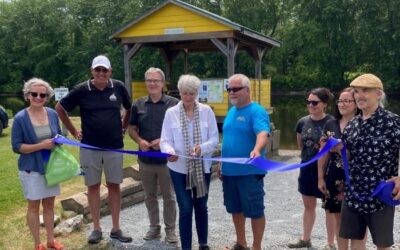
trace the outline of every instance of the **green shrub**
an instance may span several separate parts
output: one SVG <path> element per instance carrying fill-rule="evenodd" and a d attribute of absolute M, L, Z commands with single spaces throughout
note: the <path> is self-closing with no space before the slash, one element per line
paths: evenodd
<path fill-rule="evenodd" d="M 9 119 L 13 117 L 13 111 L 12 110 L 7 108 L 6 111 Z"/>
<path fill-rule="evenodd" d="M 22 98 L 18 97 L 9 97 L 2 103 L 4 103 L 4 107 L 11 110 L 13 115 L 14 114 L 16 113 L 20 110 L 23 109 L 26 105 Z"/>

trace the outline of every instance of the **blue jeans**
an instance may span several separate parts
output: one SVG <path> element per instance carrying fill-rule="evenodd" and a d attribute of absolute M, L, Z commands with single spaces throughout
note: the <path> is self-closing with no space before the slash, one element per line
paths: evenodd
<path fill-rule="evenodd" d="M 183 174 L 170 170 L 170 174 L 173 184 L 175 191 L 179 209 L 179 228 L 181 244 L 182 250 L 192 250 L 192 223 L 193 207 L 195 212 L 195 219 L 198 239 L 199 245 L 207 245 L 208 229 L 208 210 L 207 206 L 208 194 L 205 196 L 200 198 L 196 198 L 196 189 L 188 190 L 186 188 L 186 174 Z M 209 189 L 210 181 L 211 174 L 204 174 L 207 189 Z"/>

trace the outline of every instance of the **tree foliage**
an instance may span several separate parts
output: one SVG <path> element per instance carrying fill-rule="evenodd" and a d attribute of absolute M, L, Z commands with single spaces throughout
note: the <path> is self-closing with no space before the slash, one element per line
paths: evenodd
<path fill-rule="evenodd" d="M 238 0 L 186 0 L 186 2 L 227 18 L 260 33 L 271 36 L 283 42 L 282 47 L 267 51 L 263 66 L 263 76 L 272 78 L 274 90 L 303 90 L 318 86 L 325 86 L 335 89 L 343 88 L 353 78 L 362 72 L 371 72 L 381 77 L 387 90 L 400 91 L 400 1 L 396 0 L 375 1 L 371 0 L 256 0 L 249 1 Z M 121 45 L 109 40 L 110 35 L 135 18 L 147 12 L 164 1 L 161 0 L 110 0 L 92 1 L 70 0 L 14 0 L 0 2 L 0 91 L 13 89 L 19 91 L 23 82 L 34 76 L 46 79 L 54 86 L 71 86 L 87 78 L 91 59 L 98 54 L 105 54 L 111 58 L 115 78 L 123 79 L 123 54 Z M 188 70 L 202 78 L 221 77 L 226 76 L 226 58 L 219 53 L 191 53 L 189 57 L 190 66 Z M 140 79 L 147 67 L 155 65 L 160 67 L 164 66 L 158 50 L 142 49 L 135 58 L 132 67 L 134 79 Z M 254 62 L 246 53 L 240 52 L 237 56 L 236 71 L 254 75 Z M 175 62 L 179 68 L 183 60 L 181 54 Z M 174 78 L 178 78 L 179 72 L 174 72 Z"/>

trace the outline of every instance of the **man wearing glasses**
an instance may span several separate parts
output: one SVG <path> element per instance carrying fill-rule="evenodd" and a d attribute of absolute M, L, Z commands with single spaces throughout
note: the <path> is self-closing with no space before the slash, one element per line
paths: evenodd
<path fill-rule="evenodd" d="M 100 55 L 93 59 L 90 70 L 92 78 L 75 86 L 56 106 L 56 110 L 61 120 L 72 135 L 83 143 L 98 147 L 112 149 L 123 149 L 123 137 L 128 124 L 129 116 L 129 111 L 131 103 L 129 95 L 122 82 L 110 78 L 112 73 L 111 63 L 107 57 Z M 119 220 L 121 201 L 120 184 L 123 180 L 122 168 L 123 166 L 123 156 L 119 153 L 108 151 L 99 151 L 82 148 L 80 150 L 80 161 L 81 167 L 85 173 L 85 184 L 88 188 L 88 195 L 89 209 L 93 222 L 93 230 L 88 238 L 88 243 L 93 244 L 99 243 L 102 238 L 102 230 L 100 224 L 100 192 L 101 178 L 103 170 L 105 174 L 108 192 L 108 204 L 111 212 L 112 222 L 112 229 L 109 236 L 123 242 L 131 242 L 132 238 L 124 235 L 120 229 Z M 77 129 L 71 121 L 67 113 L 75 109 L 75 107 L 79 107 L 80 111 L 81 125 L 81 130 Z M 121 118 L 121 105 L 125 109 Z"/>
<path fill-rule="evenodd" d="M 167 95 L 163 94 L 163 90 L 165 79 L 165 75 L 161 69 L 151 67 L 145 73 L 145 82 L 148 95 L 140 98 L 132 105 L 128 132 L 130 136 L 139 146 L 139 151 L 153 151 L 160 152 L 160 139 L 163 122 L 166 110 L 178 103 L 178 99 Z M 164 207 L 163 212 L 165 227 L 165 240 L 170 243 L 176 243 L 178 240 L 175 233 L 176 215 L 176 200 L 171 181 L 167 165 L 167 159 L 142 156 L 138 156 L 139 172 L 145 193 L 145 203 L 148 213 L 150 224 L 149 230 L 143 238 L 147 241 L 161 237 L 161 230 L 159 213 L 158 194 L 158 184 L 162 195 Z"/>
<path fill-rule="evenodd" d="M 230 101 L 233 106 L 228 112 L 224 122 L 223 129 L 222 157 L 244 157 L 248 158 L 261 157 L 265 156 L 265 149 L 270 131 L 269 115 L 264 108 L 255 102 L 252 102 L 250 95 L 250 81 L 248 77 L 242 74 L 235 74 L 229 78 L 227 89 Z M 236 242 L 232 247 L 226 249 L 250 249 L 247 245 L 245 233 L 245 224 L 246 218 L 251 218 L 253 234 L 253 240 L 252 249 L 257 250 L 261 250 L 261 244 L 265 227 L 264 206 L 264 186 L 263 179 L 266 172 L 249 165 L 243 165 L 232 163 L 222 163 L 221 177 L 223 184 L 224 204 L 228 213 L 231 212 L 236 234 Z"/>

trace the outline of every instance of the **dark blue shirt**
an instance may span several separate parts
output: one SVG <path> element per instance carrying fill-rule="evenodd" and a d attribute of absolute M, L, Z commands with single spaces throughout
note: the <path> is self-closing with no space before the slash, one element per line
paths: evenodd
<path fill-rule="evenodd" d="M 121 108 L 122 107 L 129 111 L 131 105 L 130 98 L 127 91 L 122 82 L 111 79 L 109 83 L 104 90 L 97 89 L 89 80 L 79 84 L 66 96 L 60 100 L 60 104 L 67 112 L 71 112 L 75 107 L 79 107 L 80 111 L 82 134 L 82 142 L 94 146 L 108 148 L 123 148 L 123 142 Z"/>
<path fill-rule="evenodd" d="M 171 107 L 176 105 L 180 101 L 174 97 L 163 95 L 160 101 L 154 102 L 147 96 L 139 98 L 132 106 L 130 120 L 129 124 L 137 127 L 139 136 L 145 140 L 149 142 L 160 138 L 161 134 L 162 126 L 165 115 L 166 110 Z M 164 158 L 147 157 L 143 156 L 139 156 L 139 159 L 145 163 L 150 164 L 166 164 L 167 160 Z M 157 151 L 151 148 L 150 151 Z"/>
<path fill-rule="evenodd" d="M 381 182 L 398 175 L 399 161 L 400 137 L 400 118 L 398 115 L 379 107 L 370 118 L 363 120 L 360 114 L 348 123 L 344 130 L 342 138 L 349 152 L 349 171 L 351 187 L 346 186 L 345 193 L 345 201 L 348 207 L 364 213 L 374 213 L 384 208 L 386 205 L 377 198 L 371 198 L 362 202 L 355 196 L 369 196 L 380 181 Z"/>

